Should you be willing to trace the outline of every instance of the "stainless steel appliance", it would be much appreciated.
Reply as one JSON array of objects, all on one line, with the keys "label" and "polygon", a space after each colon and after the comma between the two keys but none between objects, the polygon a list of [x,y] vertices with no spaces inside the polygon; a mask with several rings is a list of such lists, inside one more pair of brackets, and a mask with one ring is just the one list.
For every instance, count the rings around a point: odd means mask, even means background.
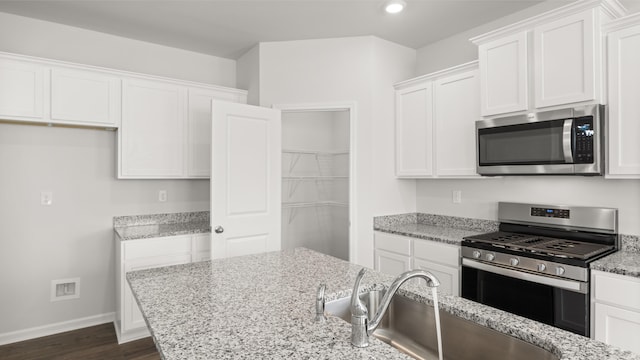
[{"label": "stainless steel appliance", "polygon": [[477,173],[483,175],[602,175],[604,170],[604,105],[589,105],[579,107],[486,120],[476,121]]},{"label": "stainless steel appliance", "polygon": [[617,220],[617,209],[608,208],[529,204],[500,202],[498,206],[500,224],[498,232],[466,237],[462,242],[462,297],[586,336],[590,335],[589,263],[616,251],[618,247]]}]

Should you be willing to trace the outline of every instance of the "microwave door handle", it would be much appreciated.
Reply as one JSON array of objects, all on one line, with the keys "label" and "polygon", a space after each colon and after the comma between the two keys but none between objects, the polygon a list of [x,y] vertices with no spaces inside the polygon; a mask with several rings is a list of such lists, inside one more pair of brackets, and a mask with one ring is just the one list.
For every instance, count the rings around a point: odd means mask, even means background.
[{"label": "microwave door handle", "polygon": [[572,140],[573,130],[573,118],[564,120],[562,140],[564,159],[566,164],[572,164],[573,162]]}]

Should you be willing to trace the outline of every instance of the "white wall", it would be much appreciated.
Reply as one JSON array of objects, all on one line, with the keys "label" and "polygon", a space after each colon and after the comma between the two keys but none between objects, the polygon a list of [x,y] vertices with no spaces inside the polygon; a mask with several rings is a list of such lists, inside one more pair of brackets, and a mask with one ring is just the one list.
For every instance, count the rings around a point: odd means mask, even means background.
[{"label": "white wall", "polygon": [[[640,180],[608,180],[598,177],[549,176],[531,177],[516,176],[491,179],[473,180],[423,180],[418,182],[417,191],[418,212],[497,220],[497,201],[504,201],[533,203],[554,205],[560,204],[590,206],[611,207],[619,208],[619,232],[623,234],[640,234]],[[452,190],[462,190],[462,204],[452,204]]]},{"label": "white wall", "polygon": [[[115,252],[112,221],[113,216],[172,212],[209,210],[209,182],[205,180],[192,181],[151,180],[115,180],[115,132],[83,129],[0,124],[0,164],[3,174],[0,178],[0,278],[2,285],[0,296],[0,334],[43,325],[107,313],[115,311]],[[55,279],[81,277],[81,297],[76,300],[50,302],[50,281]],[[53,192],[53,205],[40,206],[40,192],[44,190]],[[157,202],[157,192],[161,189],[168,190],[168,201],[164,203]]]},{"label": "white wall", "polygon": [[[507,177],[500,179],[462,180],[419,180],[417,184],[417,210],[421,212],[497,220],[497,201],[505,201],[613,207],[620,208],[620,232],[628,234],[640,234],[640,180],[606,180],[602,178],[543,176],[545,177]],[[418,50],[417,75],[432,72],[477,59],[477,47],[467,40],[472,37],[527,18],[565,4],[566,2],[548,1],[532,7],[443,40]],[[462,190],[463,204],[453,204],[451,198],[453,190]],[[623,1],[631,12],[640,10],[640,1]]]},{"label": "white wall", "polygon": [[45,21],[0,12],[0,51],[15,53],[129,71],[232,87],[236,87],[236,62],[232,60],[169,47],[93,31]]},{"label": "white wall", "polygon": [[[115,180],[116,133],[94,130],[0,124],[0,258],[0,335],[6,333],[115,311],[115,267],[112,216],[209,210],[209,180]],[[0,13],[0,51],[17,53],[228,86],[235,86],[235,61],[8,14]],[[49,302],[49,289],[51,279],[81,277],[81,297],[77,300]],[[53,205],[45,208],[39,204],[41,190],[53,191]],[[157,202],[157,192],[161,189],[168,190],[168,202]]]},{"label": "white wall", "polygon": [[357,219],[352,219],[352,224],[356,224],[357,244],[356,262],[368,266],[373,266],[373,214],[387,210],[402,212],[415,210],[415,200],[407,203],[403,200],[415,197],[415,186],[393,179],[393,171],[383,171],[376,168],[393,169],[393,137],[393,111],[394,105],[393,84],[410,77],[415,65],[415,51],[374,37],[354,37],[346,38],[260,43],[260,104],[264,106],[275,104],[318,103],[354,101],[356,105],[356,150],[355,154],[356,168],[355,178],[356,184]]},{"label": "white wall", "polygon": [[248,90],[247,103],[253,105],[259,105],[260,90],[259,86],[260,60],[260,51],[259,53],[260,46],[256,45],[240,57],[237,61],[237,73],[236,86],[242,89]]},{"label": "white wall", "polygon": [[496,20],[471,29],[434,43],[421,48],[417,50],[417,59],[416,76],[426,74],[460,64],[466,63],[478,59],[477,47],[468,40],[473,37],[528,18],[559,7],[567,4],[568,1],[552,1],[546,1]]}]

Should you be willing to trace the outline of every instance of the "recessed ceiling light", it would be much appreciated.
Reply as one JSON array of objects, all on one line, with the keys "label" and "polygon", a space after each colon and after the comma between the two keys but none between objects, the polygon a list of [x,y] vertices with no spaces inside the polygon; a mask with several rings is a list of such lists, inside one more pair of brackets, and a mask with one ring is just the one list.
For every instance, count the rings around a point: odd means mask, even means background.
[{"label": "recessed ceiling light", "polygon": [[406,2],[402,0],[392,0],[388,2],[387,2],[385,6],[385,11],[388,13],[395,14],[400,12],[405,8],[406,4]]}]

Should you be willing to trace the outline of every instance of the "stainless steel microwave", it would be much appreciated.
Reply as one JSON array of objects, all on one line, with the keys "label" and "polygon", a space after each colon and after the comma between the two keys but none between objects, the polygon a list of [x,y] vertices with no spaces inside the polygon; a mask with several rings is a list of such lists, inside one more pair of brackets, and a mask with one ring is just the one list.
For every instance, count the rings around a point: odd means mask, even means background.
[{"label": "stainless steel microwave", "polygon": [[589,105],[579,107],[485,120],[476,121],[477,169],[478,174],[490,176],[515,175],[583,175],[587,176],[602,175],[604,171],[604,125],[605,109],[603,105]]}]

